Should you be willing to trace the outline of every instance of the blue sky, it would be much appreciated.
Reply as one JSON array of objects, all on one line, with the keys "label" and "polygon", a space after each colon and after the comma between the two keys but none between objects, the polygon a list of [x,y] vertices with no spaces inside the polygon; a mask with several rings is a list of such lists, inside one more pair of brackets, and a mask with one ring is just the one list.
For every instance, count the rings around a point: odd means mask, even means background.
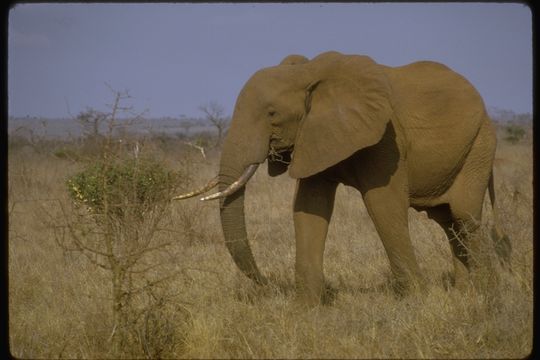
[{"label": "blue sky", "polygon": [[335,50],[345,53],[370,55],[378,63],[396,66],[419,60],[432,60],[444,63],[468,78],[482,94],[487,105],[522,112],[532,112],[532,30],[530,9],[520,4],[487,3],[469,4],[450,3],[428,4],[369,3],[327,4],[308,3],[288,4],[27,4],[15,6],[9,13],[8,72],[8,109],[11,116],[69,117],[89,107],[103,109],[113,98],[107,83],[115,90],[128,90],[132,98],[128,103],[138,111],[148,110],[147,116],[202,116],[197,107],[213,100],[223,105],[227,113],[231,113],[238,93],[247,79],[259,68],[276,65],[288,54],[297,53],[311,58],[324,51]]}]

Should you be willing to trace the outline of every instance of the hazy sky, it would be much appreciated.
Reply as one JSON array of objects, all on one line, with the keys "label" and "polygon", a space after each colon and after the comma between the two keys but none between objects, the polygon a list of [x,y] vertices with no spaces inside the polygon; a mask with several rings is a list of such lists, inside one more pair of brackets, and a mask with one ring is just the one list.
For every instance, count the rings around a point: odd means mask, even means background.
[{"label": "hazy sky", "polygon": [[531,14],[528,8],[519,4],[457,4],[399,4],[395,3],[321,4],[34,4],[18,5],[11,10],[9,18],[8,73],[9,115],[16,116],[68,117],[70,113],[75,115],[87,107],[103,110],[112,99],[112,93],[106,84],[117,90],[128,90],[133,98],[129,104],[139,111],[147,109],[149,116],[201,116],[198,106],[214,100],[224,106],[227,113],[231,114],[238,92],[251,74],[260,68],[275,65],[288,54],[299,53],[311,58],[324,51],[335,50],[345,53],[370,55],[378,63],[395,66],[419,60],[434,60],[444,63],[468,78],[479,90],[487,105],[523,112],[532,112],[532,43]]}]

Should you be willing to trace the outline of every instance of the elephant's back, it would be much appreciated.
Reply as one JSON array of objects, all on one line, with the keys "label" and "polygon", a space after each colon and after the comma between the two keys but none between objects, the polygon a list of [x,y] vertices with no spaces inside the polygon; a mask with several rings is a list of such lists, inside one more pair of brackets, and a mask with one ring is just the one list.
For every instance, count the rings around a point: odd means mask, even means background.
[{"label": "elephant's back", "polygon": [[[422,61],[399,67],[386,69],[391,84],[393,96],[393,106],[402,126],[406,129],[414,130],[419,129],[423,130],[431,128],[438,129],[446,126],[450,132],[453,129],[459,133],[459,138],[464,136],[463,129],[477,131],[485,114],[485,109],[483,101],[479,93],[469,81],[443,64],[429,61]],[[473,136],[469,130],[464,132]]]},{"label": "elephant's back", "polygon": [[423,61],[396,68],[387,68],[387,73],[392,86],[395,120],[404,132],[409,170],[411,192],[420,196],[428,196],[442,193],[451,185],[474,141],[483,122],[487,117],[483,100],[473,85],[462,76],[445,66],[435,62]]}]

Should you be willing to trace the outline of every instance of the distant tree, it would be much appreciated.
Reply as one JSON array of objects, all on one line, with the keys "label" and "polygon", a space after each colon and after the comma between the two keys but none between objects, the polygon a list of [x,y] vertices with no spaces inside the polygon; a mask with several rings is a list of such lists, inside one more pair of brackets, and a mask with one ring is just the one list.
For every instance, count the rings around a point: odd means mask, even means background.
[{"label": "distant tree", "polygon": [[90,108],[82,112],[77,115],[76,120],[80,125],[83,131],[83,135],[85,138],[95,140],[101,137],[101,128],[109,118],[109,114],[102,112]]},{"label": "distant tree", "polygon": [[212,101],[207,104],[202,105],[198,108],[205,114],[205,119],[208,123],[216,128],[217,132],[217,140],[215,146],[217,147],[221,145],[226,130],[230,122],[230,118],[225,115],[224,107],[214,101]]},{"label": "distant tree", "polygon": [[532,114],[528,113],[522,113],[515,115],[515,116],[513,120],[516,124],[525,126],[532,125]]},{"label": "distant tree", "polygon": [[189,133],[190,129],[196,125],[195,122],[189,119],[185,119],[185,118],[181,120],[179,125],[183,130],[184,135],[187,137],[189,137]]},{"label": "distant tree", "polygon": [[494,107],[490,107],[488,110],[490,116],[495,122],[503,124],[507,124],[509,123],[528,126],[528,125],[532,124],[532,114],[528,113],[517,113],[511,110],[506,109],[502,109]]}]

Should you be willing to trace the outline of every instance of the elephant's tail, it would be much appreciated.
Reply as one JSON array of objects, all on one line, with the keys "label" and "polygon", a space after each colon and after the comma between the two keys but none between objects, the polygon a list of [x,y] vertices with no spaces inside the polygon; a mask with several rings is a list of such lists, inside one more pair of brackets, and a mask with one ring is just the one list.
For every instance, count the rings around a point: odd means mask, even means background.
[{"label": "elephant's tail", "polygon": [[496,199],[494,185],[494,177],[493,170],[490,175],[488,186],[488,188],[490,200],[494,214],[495,216],[496,210],[496,203],[495,205]]},{"label": "elephant's tail", "polygon": [[490,177],[488,185],[488,189],[490,200],[492,206],[493,222],[493,226],[491,230],[491,237],[494,243],[494,247],[496,252],[500,259],[503,265],[510,265],[510,258],[512,250],[512,246],[509,237],[501,230],[500,225],[500,220],[497,207],[494,183],[494,175],[492,170]]}]

